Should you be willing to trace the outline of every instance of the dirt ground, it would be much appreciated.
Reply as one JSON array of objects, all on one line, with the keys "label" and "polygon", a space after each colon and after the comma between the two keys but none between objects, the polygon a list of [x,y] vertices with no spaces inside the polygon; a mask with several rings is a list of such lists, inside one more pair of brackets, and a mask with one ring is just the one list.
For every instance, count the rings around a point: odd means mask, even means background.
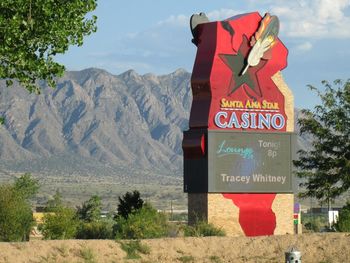
[{"label": "dirt ground", "polygon": [[308,263],[315,262],[319,263],[350,262],[350,233],[322,233],[317,234],[289,235],[251,238],[243,237],[218,237],[196,238],[173,238],[146,240],[142,240],[140,244],[149,249],[138,253],[139,259],[128,259],[127,253],[122,249],[120,242],[109,240],[70,240],[48,241],[32,241],[25,243],[0,243],[0,262],[18,263],[23,262],[29,263],[40,262],[81,262],[86,263],[109,262],[138,262],[142,263],[151,262],[203,262],[215,263],[232,262],[236,263],[243,262],[285,262],[285,251],[294,246],[302,253],[302,263]]}]

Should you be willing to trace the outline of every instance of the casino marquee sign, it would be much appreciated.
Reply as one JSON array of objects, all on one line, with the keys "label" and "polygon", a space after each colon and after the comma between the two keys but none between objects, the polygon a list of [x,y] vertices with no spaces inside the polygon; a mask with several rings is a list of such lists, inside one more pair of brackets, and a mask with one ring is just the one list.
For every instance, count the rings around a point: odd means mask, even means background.
[{"label": "casino marquee sign", "polygon": [[202,218],[224,229],[235,236],[243,233],[247,236],[269,235],[293,232],[292,211],[294,198],[292,188],[293,184],[291,172],[294,120],[293,95],[283,80],[281,72],[287,65],[288,50],[278,37],[279,29],[279,21],[277,17],[267,13],[263,17],[256,12],[231,17],[222,21],[211,21],[202,13],[192,16],[190,23],[193,38],[192,42],[198,47],[191,79],[193,99],[190,116],[189,130],[184,132],[183,146],[184,158],[184,191],[188,193],[189,223]]},{"label": "casino marquee sign", "polygon": [[[184,191],[190,193],[210,192],[225,193],[258,192],[265,193],[292,192],[291,162],[292,158],[292,139],[290,124],[293,117],[287,110],[286,95],[273,78],[283,69],[287,66],[287,59],[288,51],[278,37],[279,27],[279,22],[278,18],[267,13],[263,18],[258,13],[250,13],[217,22],[209,22],[204,14],[194,15],[191,20],[191,26],[193,37],[192,41],[198,48],[191,80],[193,99],[190,117],[190,129],[184,133],[183,147],[184,153]],[[244,154],[250,151],[250,155]]]}]

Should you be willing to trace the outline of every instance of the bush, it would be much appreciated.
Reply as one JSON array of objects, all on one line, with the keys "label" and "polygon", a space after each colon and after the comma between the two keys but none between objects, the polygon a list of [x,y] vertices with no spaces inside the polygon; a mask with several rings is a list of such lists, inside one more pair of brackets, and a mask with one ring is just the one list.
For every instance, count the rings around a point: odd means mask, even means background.
[{"label": "bush", "polygon": [[301,216],[301,221],[306,230],[310,231],[311,232],[320,232],[327,228],[328,219],[327,214],[312,214],[302,213]]},{"label": "bush", "polygon": [[91,222],[81,222],[78,227],[76,235],[77,240],[78,239],[113,239],[113,226],[115,222],[111,219],[105,219],[103,220]]},{"label": "bush", "polygon": [[347,203],[342,209],[339,213],[338,221],[337,222],[334,226],[337,231],[342,232],[350,232],[350,202],[347,202]]},{"label": "bush", "polygon": [[117,217],[117,223],[115,229],[115,237],[118,239],[135,239],[154,238],[158,238],[162,237],[167,236],[168,230],[168,226],[167,217],[162,213],[158,213],[151,205],[146,203],[142,208],[135,211],[130,214],[126,220],[124,217]]},{"label": "bush", "polygon": [[44,216],[43,220],[43,224],[38,227],[42,232],[45,239],[70,239],[75,237],[77,230],[78,222],[76,218],[75,210],[63,206],[56,209],[54,213],[49,213]]},{"label": "bush", "polygon": [[0,186],[0,241],[24,241],[29,239],[29,234],[31,229],[34,224],[30,203],[26,199],[24,195],[13,186],[9,185]]},{"label": "bush", "polygon": [[215,227],[213,224],[205,222],[206,221],[198,221],[195,225],[191,226],[184,226],[184,235],[188,237],[189,236],[194,237],[213,236],[226,236],[225,231],[220,228]]},{"label": "bush", "polygon": [[140,257],[139,253],[146,254],[150,254],[150,247],[149,247],[145,244],[141,244],[140,240],[136,240],[134,241],[124,242],[120,242],[121,248],[123,250],[127,253],[126,259],[139,259],[142,257]]}]

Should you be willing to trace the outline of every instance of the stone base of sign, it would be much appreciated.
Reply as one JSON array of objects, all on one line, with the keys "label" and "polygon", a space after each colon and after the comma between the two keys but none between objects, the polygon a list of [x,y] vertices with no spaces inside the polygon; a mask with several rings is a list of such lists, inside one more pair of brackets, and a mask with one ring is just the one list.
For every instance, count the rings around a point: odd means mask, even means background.
[{"label": "stone base of sign", "polygon": [[[245,236],[239,222],[239,208],[233,204],[232,200],[227,199],[220,193],[211,193],[193,194],[188,194],[188,217],[190,226],[199,220],[203,220],[225,230],[227,236]],[[294,194],[277,194],[272,205],[272,210],[276,217],[276,226],[274,232],[275,235],[290,234],[294,233],[293,217],[294,199]]]}]

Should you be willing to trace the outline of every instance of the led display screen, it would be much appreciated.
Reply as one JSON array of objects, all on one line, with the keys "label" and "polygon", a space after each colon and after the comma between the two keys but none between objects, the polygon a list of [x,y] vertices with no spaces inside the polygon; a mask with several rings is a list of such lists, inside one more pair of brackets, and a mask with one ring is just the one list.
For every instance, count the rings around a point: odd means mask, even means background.
[{"label": "led display screen", "polygon": [[237,192],[242,192],[249,193],[256,192],[263,193],[292,192],[292,178],[291,174],[292,162],[292,133],[262,133],[244,132],[208,131],[208,192],[228,192],[232,193]]}]

